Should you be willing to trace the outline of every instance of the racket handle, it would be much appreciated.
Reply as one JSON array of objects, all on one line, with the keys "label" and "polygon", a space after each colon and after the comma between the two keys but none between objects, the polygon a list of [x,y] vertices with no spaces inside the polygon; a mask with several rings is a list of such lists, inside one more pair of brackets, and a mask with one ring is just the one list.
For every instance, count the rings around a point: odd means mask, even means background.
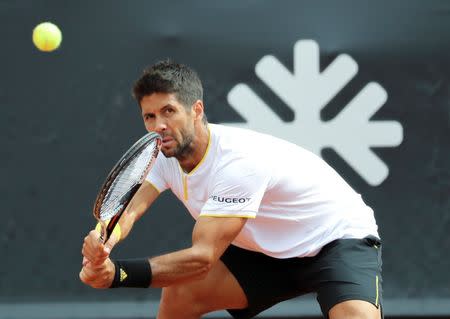
[{"label": "racket handle", "polygon": [[[105,225],[109,225],[110,220],[108,220],[103,222],[99,221],[96,226],[95,229],[100,234],[99,241],[102,243],[106,243],[110,236],[105,237],[106,234],[107,236],[107,231],[104,231],[109,227]],[[118,242],[121,238],[121,228],[119,223],[116,223],[111,233],[112,234],[114,234],[117,238]]]},{"label": "racket handle", "polygon": [[95,230],[100,234],[99,238],[99,242],[101,243],[105,243],[106,242],[105,237],[105,235],[106,223],[109,221],[105,222],[99,221],[96,225]]}]

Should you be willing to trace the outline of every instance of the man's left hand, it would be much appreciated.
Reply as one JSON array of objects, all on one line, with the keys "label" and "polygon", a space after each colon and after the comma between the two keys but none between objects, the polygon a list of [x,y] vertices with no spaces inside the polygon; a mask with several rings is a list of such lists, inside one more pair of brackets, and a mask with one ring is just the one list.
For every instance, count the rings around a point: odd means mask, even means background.
[{"label": "man's left hand", "polygon": [[84,265],[80,272],[79,276],[81,281],[86,284],[94,288],[101,289],[109,288],[113,281],[115,273],[115,267],[112,261],[108,258],[100,265],[95,265],[89,261]]}]

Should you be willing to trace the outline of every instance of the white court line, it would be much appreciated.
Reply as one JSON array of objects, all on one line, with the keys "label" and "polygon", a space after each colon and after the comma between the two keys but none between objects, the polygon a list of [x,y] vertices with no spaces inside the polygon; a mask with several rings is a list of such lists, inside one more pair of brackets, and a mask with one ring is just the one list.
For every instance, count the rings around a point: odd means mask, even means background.
[{"label": "white court line", "polygon": [[[0,303],[0,319],[63,319],[67,318],[80,319],[104,319],[155,318],[159,302],[151,301],[145,301],[115,302],[109,301],[107,302],[57,302],[53,303],[49,302],[31,303]],[[450,316],[450,299],[390,299],[384,301],[384,312],[386,316],[441,316],[445,315]],[[311,316],[321,316],[320,308],[315,300],[309,299],[307,300],[294,300],[286,301],[271,308],[259,315],[258,318],[276,317]],[[224,311],[218,311],[203,317],[206,318],[232,318]]]}]

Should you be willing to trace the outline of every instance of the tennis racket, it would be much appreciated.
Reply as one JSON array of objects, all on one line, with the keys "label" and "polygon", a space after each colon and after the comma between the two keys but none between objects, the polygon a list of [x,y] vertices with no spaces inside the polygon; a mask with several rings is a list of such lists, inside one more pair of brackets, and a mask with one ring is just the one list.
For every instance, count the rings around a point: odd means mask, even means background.
[{"label": "tennis racket", "polygon": [[101,226],[100,231],[100,241],[103,243],[107,242],[113,231],[123,212],[132,198],[143,182],[154,163],[161,147],[161,138],[157,133],[151,132],[145,135],[129,148],[116,164],[108,175],[100,190],[95,201],[93,210],[93,214]]}]

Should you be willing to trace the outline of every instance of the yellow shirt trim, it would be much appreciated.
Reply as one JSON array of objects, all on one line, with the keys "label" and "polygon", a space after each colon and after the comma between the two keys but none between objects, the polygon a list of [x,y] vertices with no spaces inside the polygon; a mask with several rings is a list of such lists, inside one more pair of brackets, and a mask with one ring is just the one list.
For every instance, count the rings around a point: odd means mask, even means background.
[{"label": "yellow shirt trim", "polygon": [[375,304],[378,308],[379,302],[379,279],[377,275],[376,278],[376,299]]},{"label": "yellow shirt trim", "polygon": [[209,124],[207,128],[208,130],[208,142],[207,147],[204,154],[202,158],[199,162],[189,173],[185,173],[178,161],[178,164],[182,178],[183,190],[183,197],[185,201],[188,201],[188,194],[187,177],[192,175],[203,163],[209,152],[210,147],[211,143],[211,134]]},{"label": "yellow shirt trim", "polygon": [[153,184],[153,183],[147,180],[145,181],[147,182],[160,194],[161,193],[160,189]]},{"label": "yellow shirt trim", "polygon": [[187,179],[187,175],[185,175],[182,171],[181,174],[182,172],[183,186],[183,193],[185,201],[189,200],[188,199],[188,194]]},{"label": "yellow shirt trim", "polygon": [[240,215],[224,215],[206,214],[202,214],[198,216],[201,217],[224,217],[228,218],[232,217],[247,218],[252,219],[256,218],[256,216]]},{"label": "yellow shirt trim", "polygon": [[187,174],[188,176],[193,174],[203,163],[209,152],[210,147],[211,143],[211,134],[210,129],[208,124],[207,130],[208,128],[208,142],[207,147],[203,156],[199,163],[188,173]]}]

